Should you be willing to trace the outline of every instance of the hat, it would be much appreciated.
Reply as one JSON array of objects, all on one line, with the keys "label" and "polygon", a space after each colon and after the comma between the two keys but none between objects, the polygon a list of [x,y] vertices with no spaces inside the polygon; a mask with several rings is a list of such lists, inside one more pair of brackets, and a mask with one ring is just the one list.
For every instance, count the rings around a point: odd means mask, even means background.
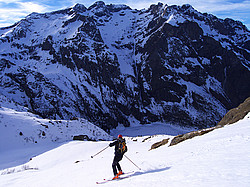
[{"label": "hat", "polygon": [[120,134],[119,133],[118,138],[122,138],[122,135]]}]

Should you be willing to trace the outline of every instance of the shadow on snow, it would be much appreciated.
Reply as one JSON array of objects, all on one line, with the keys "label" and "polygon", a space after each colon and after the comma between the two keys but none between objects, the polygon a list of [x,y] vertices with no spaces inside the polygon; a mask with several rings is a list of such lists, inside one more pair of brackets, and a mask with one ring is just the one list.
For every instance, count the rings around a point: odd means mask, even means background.
[{"label": "shadow on snow", "polygon": [[145,171],[137,171],[129,176],[129,177],[142,175],[156,173],[168,170],[172,167],[166,167],[164,168],[156,169]]}]

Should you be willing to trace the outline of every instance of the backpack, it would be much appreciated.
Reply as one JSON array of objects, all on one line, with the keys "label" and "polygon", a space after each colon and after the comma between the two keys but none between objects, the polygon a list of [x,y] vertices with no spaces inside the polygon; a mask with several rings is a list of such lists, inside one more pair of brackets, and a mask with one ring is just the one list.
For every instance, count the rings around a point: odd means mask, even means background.
[{"label": "backpack", "polygon": [[127,147],[124,139],[121,140],[123,141],[118,141],[118,152],[122,154],[125,154],[123,153],[127,152]]}]

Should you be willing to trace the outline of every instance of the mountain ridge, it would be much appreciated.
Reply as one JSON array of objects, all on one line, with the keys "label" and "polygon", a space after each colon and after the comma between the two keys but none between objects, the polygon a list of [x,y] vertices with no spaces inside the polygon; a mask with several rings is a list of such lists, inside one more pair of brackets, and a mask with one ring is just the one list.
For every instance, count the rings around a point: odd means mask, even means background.
[{"label": "mountain ridge", "polygon": [[228,19],[222,20],[212,15],[198,12],[189,5],[177,6],[169,6],[159,3],[143,10],[134,10],[125,5],[107,5],[103,2],[97,2],[88,8],[78,3],[74,7],[43,14],[33,13],[11,27],[0,28],[0,51],[1,71],[0,78],[1,84],[0,93],[10,99],[28,108],[33,112],[45,118],[58,119],[69,119],[77,117],[85,118],[107,131],[121,124],[128,126],[134,123],[168,122],[182,125],[202,128],[215,125],[224,115],[226,111],[242,102],[250,94],[250,88],[247,82],[250,78],[249,51],[250,35],[248,30],[242,23]]}]

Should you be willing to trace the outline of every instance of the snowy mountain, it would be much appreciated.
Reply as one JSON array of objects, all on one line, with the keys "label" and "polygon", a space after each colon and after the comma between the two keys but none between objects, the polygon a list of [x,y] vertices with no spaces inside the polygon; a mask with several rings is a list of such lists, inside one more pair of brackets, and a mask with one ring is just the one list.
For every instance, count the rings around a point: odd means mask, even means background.
[{"label": "snowy mountain", "polygon": [[[102,186],[185,186],[189,187],[200,186],[208,187],[213,186],[222,186],[233,187],[238,186],[245,187],[249,186],[250,178],[249,158],[250,152],[248,148],[250,145],[250,112],[244,119],[243,119],[234,124],[215,130],[202,136],[198,136],[174,146],[167,146],[170,144],[149,151],[151,145],[165,138],[173,138],[173,136],[165,135],[134,137],[126,137],[128,148],[126,156],[136,164],[141,170],[135,167],[129,160],[124,157],[120,163],[124,172],[130,173],[130,177],[120,180],[107,182]],[[0,186],[8,187],[25,186],[30,187],[37,186],[59,187],[70,186],[88,186],[86,187],[98,186],[97,181],[103,181],[103,178],[112,178],[113,175],[111,166],[113,157],[113,148],[109,148],[93,158],[90,157],[98,152],[109,144],[109,141],[100,141],[96,142],[86,141],[82,142],[78,141],[72,141],[64,144],[54,149],[52,149],[42,154],[35,154],[30,161],[19,161],[21,155],[22,155],[28,150],[18,150],[13,154],[7,154],[1,153],[1,160],[10,160],[14,158],[18,161],[14,167],[8,167],[3,170],[3,164],[0,164]],[[34,146],[29,152],[35,153],[45,151],[43,150],[34,150]]]},{"label": "snowy mountain", "polygon": [[44,119],[39,116],[33,114],[28,111],[28,109],[18,105],[7,99],[6,97],[0,96],[1,105],[0,110],[0,152],[2,153],[8,151],[25,148],[33,146],[38,147],[53,143],[62,143],[73,140],[73,136],[83,135],[90,140],[111,140],[114,139],[103,130],[84,119],[66,120],[52,120]]},{"label": "snowy mountain", "polygon": [[[249,61],[250,41],[250,31],[240,22],[229,19],[222,20],[212,15],[198,12],[189,5],[177,6],[168,6],[160,3],[143,10],[134,10],[125,5],[108,5],[100,1],[87,8],[83,5],[79,4],[67,9],[43,14],[33,13],[12,26],[0,29],[0,94],[26,108],[31,112],[45,118],[57,120],[66,120],[78,118],[84,118],[107,131],[121,124],[128,126],[139,123],[166,122],[187,126],[202,127],[215,125],[224,115],[226,111],[236,106],[249,96],[250,90],[250,65]],[[1,107],[2,111],[8,113],[5,109]]]}]

